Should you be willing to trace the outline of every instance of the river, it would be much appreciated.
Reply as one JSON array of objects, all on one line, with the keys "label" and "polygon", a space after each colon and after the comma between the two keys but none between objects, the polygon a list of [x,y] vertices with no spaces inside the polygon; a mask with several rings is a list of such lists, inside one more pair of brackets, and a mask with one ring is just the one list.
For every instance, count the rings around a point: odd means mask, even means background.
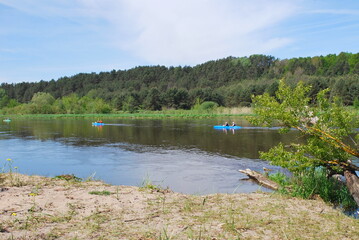
[{"label": "river", "polygon": [[[227,118],[199,119],[128,119],[114,118],[102,119],[107,125],[100,127],[91,126],[91,119],[81,118],[69,118],[49,119],[45,118],[29,119],[14,119],[9,123],[2,122],[0,126],[0,164],[5,163],[8,158],[13,159],[13,165],[21,173],[32,175],[40,175],[52,177],[63,174],[72,174],[82,178],[94,177],[111,184],[141,186],[144,181],[150,181],[154,184],[179,192],[193,194],[226,193],[242,192],[269,191],[249,181],[241,180],[247,177],[237,170],[248,168],[259,171],[264,167],[270,168],[276,171],[282,171],[279,167],[271,166],[265,161],[259,159],[259,151],[265,151],[279,142],[288,143],[297,139],[298,133],[294,131],[286,134],[279,134],[276,129],[260,128],[251,126],[245,119],[236,117]],[[243,128],[237,130],[215,130],[212,126],[222,124],[226,121],[230,122],[234,121]]]}]

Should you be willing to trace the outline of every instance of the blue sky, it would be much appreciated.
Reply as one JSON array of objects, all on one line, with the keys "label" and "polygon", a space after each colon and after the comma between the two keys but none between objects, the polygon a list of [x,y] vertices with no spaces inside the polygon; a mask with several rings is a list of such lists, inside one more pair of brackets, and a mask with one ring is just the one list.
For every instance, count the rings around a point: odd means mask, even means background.
[{"label": "blue sky", "polygon": [[342,52],[359,53],[359,0],[353,0],[217,0],[35,0],[0,0],[0,83],[35,82],[42,80],[48,81],[52,79],[83,73],[130,69],[137,66],[150,65],[181,66],[192,66],[209,61],[231,56],[240,57],[256,54],[271,55],[280,59],[335,54]]}]

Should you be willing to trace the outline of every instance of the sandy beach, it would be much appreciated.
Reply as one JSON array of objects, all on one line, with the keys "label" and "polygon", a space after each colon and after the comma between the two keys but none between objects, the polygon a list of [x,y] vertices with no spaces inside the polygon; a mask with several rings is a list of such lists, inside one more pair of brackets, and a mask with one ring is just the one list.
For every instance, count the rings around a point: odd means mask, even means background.
[{"label": "sandy beach", "polygon": [[36,176],[29,176],[16,173],[5,173],[0,175],[0,239],[73,239],[213,239],[358,239],[359,233],[359,221],[349,217],[320,200],[304,200],[286,197],[274,193],[228,194],[215,194],[203,196],[181,194],[149,184],[142,187],[109,185],[99,181],[78,181],[58,179]]}]

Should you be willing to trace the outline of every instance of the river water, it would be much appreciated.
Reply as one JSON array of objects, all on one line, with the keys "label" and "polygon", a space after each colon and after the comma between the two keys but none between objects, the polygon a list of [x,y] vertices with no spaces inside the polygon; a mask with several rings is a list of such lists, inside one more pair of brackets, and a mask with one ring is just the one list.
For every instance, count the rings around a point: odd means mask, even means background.
[{"label": "river water", "polygon": [[[248,168],[262,172],[263,167],[271,168],[277,171],[282,171],[279,167],[271,166],[266,162],[259,159],[258,151],[265,151],[280,142],[287,143],[298,140],[298,133],[294,131],[286,134],[279,134],[276,129],[259,128],[251,126],[244,118],[229,117],[212,119],[129,119],[113,118],[103,119],[107,125],[100,127],[91,126],[91,119],[76,118],[54,119],[14,119],[9,123],[1,122],[0,127],[0,167],[10,157],[13,161],[13,167],[17,166],[20,173],[53,177],[62,174],[73,174],[84,179],[91,176],[111,184],[141,186],[145,180],[178,192],[194,194],[225,193],[264,191],[269,191],[249,181],[241,180],[247,177],[237,171]],[[213,129],[213,125],[219,125],[226,121],[234,121],[243,128],[239,130],[229,131]]]}]

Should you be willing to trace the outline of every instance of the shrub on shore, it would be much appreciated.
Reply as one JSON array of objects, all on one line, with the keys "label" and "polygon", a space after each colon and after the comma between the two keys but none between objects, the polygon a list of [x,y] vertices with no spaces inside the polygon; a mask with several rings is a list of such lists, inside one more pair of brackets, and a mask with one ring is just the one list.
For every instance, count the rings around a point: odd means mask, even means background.
[{"label": "shrub on shore", "polygon": [[332,177],[328,177],[328,173],[326,169],[322,168],[312,168],[307,170],[295,173],[293,176],[289,177],[281,173],[276,173],[268,176],[270,179],[278,183],[281,187],[279,192],[283,194],[301,198],[306,199],[313,199],[318,197],[318,196],[326,202],[342,207],[346,210],[352,210],[358,207],[348,189],[344,183]]}]

